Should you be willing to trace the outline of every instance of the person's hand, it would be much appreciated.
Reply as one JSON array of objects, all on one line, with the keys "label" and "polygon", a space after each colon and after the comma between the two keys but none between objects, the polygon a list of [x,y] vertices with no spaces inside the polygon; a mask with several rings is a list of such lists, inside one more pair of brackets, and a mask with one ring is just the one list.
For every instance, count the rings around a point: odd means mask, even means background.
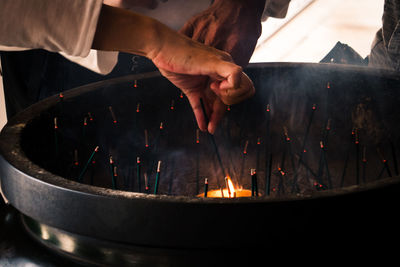
[{"label": "person's hand", "polygon": [[[157,66],[162,74],[186,94],[192,107],[200,129],[204,131],[208,129],[209,133],[214,133],[215,129],[225,110],[225,104],[229,105],[237,103],[253,95],[255,91],[251,80],[242,72],[242,68],[234,63],[228,53],[216,49],[202,44],[174,31],[163,24],[155,20],[124,9],[103,5],[99,18],[92,46],[93,49],[108,51],[119,51],[146,56]],[[210,120],[208,126],[201,108],[200,99],[202,97]]]},{"label": "person's hand", "polygon": [[[159,68],[160,72],[186,94],[194,112],[199,128],[204,131],[207,130],[211,133],[215,132],[218,123],[222,117],[226,108],[225,104],[230,105],[240,102],[254,94],[255,90],[251,80],[242,71],[241,67],[233,63],[231,56],[227,53],[191,40],[172,31],[170,32],[166,31],[161,34],[163,40],[160,42],[161,46],[156,55],[150,57],[155,65]],[[200,103],[200,98],[203,99],[209,119],[209,124],[207,125]]]},{"label": "person's hand", "polygon": [[180,32],[195,40],[205,44],[227,52],[231,55],[235,63],[243,67],[247,65],[256,45],[258,39],[261,33],[261,17],[265,4],[265,0],[255,0],[251,1],[239,0],[215,0],[213,4],[206,10],[195,16],[185,23]]}]

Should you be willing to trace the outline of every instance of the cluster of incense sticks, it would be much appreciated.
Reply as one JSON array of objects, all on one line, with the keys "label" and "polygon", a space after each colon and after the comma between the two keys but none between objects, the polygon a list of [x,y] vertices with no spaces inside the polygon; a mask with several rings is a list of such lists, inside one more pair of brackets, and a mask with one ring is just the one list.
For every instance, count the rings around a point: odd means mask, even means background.
[{"label": "cluster of incense sticks", "polygon": [[[364,142],[364,129],[353,128],[343,161],[339,161],[340,167],[335,166],[335,170],[342,173],[331,173],[334,164],[328,154],[332,149],[333,145],[328,147],[331,127],[331,120],[326,113],[318,150],[318,145],[309,138],[315,117],[320,118],[320,113],[316,103],[308,106],[307,111],[305,128],[301,130],[301,136],[296,136],[297,131],[285,125],[277,124],[281,130],[278,134],[281,139],[272,145],[271,124],[276,122],[271,119],[271,114],[275,112],[272,105],[268,103],[263,110],[265,114],[265,128],[259,136],[245,136],[240,128],[240,141],[241,154],[237,153],[238,161],[242,163],[234,169],[234,179],[241,184],[249,180],[246,165],[251,165],[255,169],[250,169],[251,183],[251,196],[270,195],[272,191],[282,195],[288,192],[296,193],[301,192],[300,186],[305,180],[308,186],[317,190],[333,189],[334,185],[332,178],[337,176],[340,181],[340,186],[344,186],[345,177],[352,173],[356,184],[365,183],[367,179],[373,175],[368,173],[367,169],[373,160],[374,146],[371,150]],[[133,185],[136,171],[137,192],[142,192],[142,178],[144,182],[145,193],[149,193],[150,184],[152,193],[159,194],[162,161],[153,157],[165,143],[159,140],[168,137],[168,132],[180,106],[180,99],[184,98],[181,92],[177,101],[172,99],[165,105],[169,118],[162,118],[156,134],[151,129],[157,129],[157,125],[153,127],[148,125],[134,128],[140,133],[140,152],[135,154],[136,158],[136,167],[134,158],[130,160],[129,175],[133,177],[131,184]],[[93,120],[92,112],[88,112],[79,122],[82,128],[82,136],[86,141],[78,143],[85,145],[86,150],[79,148],[79,155],[83,161],[88,157],[86,164],[81,167],[79,160],[77,148],[73,150],[73,165],[74,179],[80,182],[86,181],[85,175],[90,171],[90,184],[93,184],[95,165],[95,157],[100,148],[90,141],[91,128],[87,128]],[[229,171],[224,166],[214,135],[207,133],[217,163],[217,167],[222,173],[216,172],[216,187],[222,197],[229,198],[237,197],[232,181],[228,175]],[[376,148],[376,152],[382,164],[380,171],[376,179],[380,179],[386,175],[392,178],[392,169],[395,175],[399,175],[399,170],[395,144],[389,140],[390,148],[384,152],[386,145]],[[112,189],[121,189],[125,186],[117,181],[118,175],[124,178],[123,163],[118,161],[118,169],[114,159],[120,158],[115,154],[115,148],[104,147],[100,151],[112,151],[115,158],[108,153],[104,155],[109,161]],[[196,186],[196,196],[200,190],[200,162],[200,157],[202,150],[206,144],[200,144],[200,130],[196,128],[193,150]],[[56,156],[62,153],[59,142],[63,142],[62,133],[64,126],[63,121],[54,116],[54,150]],[[141,102],[137,102],[135,110],[131,111],[135,119],[134,125],[138,126],[137,121],[145,111]],[[113,124],[121,125],[112,106],[106,105],[105,113],[109,120],[111,115]],[[210,197],[209,185],[210,179],[204,178],[204,197]],[[264,176],[260,184],[264,183],[264,192],[258,190],[257,172]],[[207,126],[209,121],[203,100],[199,99],[201,107]],[[227,106],[227,111],[233,111],[228,114],[234,114],[235,108]],[[225,185],[221,185],[220,178],[224,178]],[[60,103],[64,96],[60,93]],[[329,90],[330,86],[329,81],[326,86]],[[273,152],[278,145],[278,152]],[[367,159],[367,146],[369,150]],[[137,86],[136,80],[133,87]],[[70,162],[71,156],[67,156]]]}]

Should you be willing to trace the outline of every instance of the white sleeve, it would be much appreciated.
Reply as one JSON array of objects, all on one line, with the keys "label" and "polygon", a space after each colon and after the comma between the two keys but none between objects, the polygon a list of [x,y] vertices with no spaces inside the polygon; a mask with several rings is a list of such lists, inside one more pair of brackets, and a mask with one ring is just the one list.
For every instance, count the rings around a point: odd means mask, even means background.
[{"label": "white sleeve", "polygon": [[39,48],[54,52],[63,52],[68,55],[84,57],[88,55],[92,44],[97,25],[98,19],[102,5],[102,0],[0,0],[0,46],[33,49]]}]

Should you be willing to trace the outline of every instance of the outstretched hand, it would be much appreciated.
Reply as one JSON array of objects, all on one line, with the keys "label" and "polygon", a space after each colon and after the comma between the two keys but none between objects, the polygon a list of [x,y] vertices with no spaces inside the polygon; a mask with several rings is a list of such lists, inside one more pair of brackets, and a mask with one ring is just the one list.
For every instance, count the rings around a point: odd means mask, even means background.
[{"label": "outstretched hand", "polygon": [[[242,72],[242,68],[234,63],[230,55],[225,52],[201,44],[193,41],[181,35],[178,42],[175,38],[175,43],[164,42],[158,54],[152,59],[154,63],[159,69],[162,74],[186,94],[193,110],[199,127],[203,131],[207,130],[211,133],[214,133],[218,123],[221,119],[226,109],[226,105],[231,105],[239,102],[253,95],[255,91],[254,87],[250,79]],[[200,98],[203,99],[209,120],[208,126],[200,104]]]}]

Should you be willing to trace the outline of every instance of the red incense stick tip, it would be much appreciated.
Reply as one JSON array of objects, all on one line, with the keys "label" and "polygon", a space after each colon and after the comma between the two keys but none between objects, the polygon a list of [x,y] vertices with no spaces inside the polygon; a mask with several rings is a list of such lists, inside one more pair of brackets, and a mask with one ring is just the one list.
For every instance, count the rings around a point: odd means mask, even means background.
[{"label": "red incense stick tip", "polygon": [[99,148],[99,146],[96,146],[95,150],[93,151],[98,152]]},{"label": "red incense stick tip", "polygon": [[163,122],[161,122],[160,125],[159,129],[162,130],[163,128]]},{"label": "red incense stick tip", "polygon": [[270,104],[267,104],[266,111],[269,112],[270,112]]},{"label": "red incense stick tip", "polygon": [[330,87],[330,82],[328,82],[326,87],[329,89]]},{"label": "red incense stick tip", "polygon": [[247,154],[247,150],[249,142],[250,141],[246,140],[243,152],[243,154]]},{"label": "red incense stick tip", "polygon": [[308,151],[305,149],[304,148],[303,153],[306,153]]},{"label": "red incense stick tip", "polygon": [[95,164],[97,162],[94,160],[93,159],[92,164]]},{"label": "red incense stick tip", "polygon": [[227,111],[230,111],[231,109],[229,104],[227,107]]},{"label": "red incense stick tip", "polygon": [[137,163],[140,164],[140,157],[137,157]]},{"label": "red incense stick tip", "polygon": [[63,93],[59,93],[59,97],[62,98],[64,97]]},{"label": "red incense stick tip", "polygon": [[134,85],[133,85],[136,89],[137,85],[137,80],[134,80]]},{"label": "red incense stick tip", "polygon": [[312,109],[315,110],[316,110],[316,104],[313,104]]},{"label": "red incense stick tip", "polygon": [[250,172],[251,175],[255,175],[256,173],[256,169],[251,169]]},{"label": "red incense stick tip", "polygon": [[79,162],[78,163],[77,161],[73,163],[77,166],[79,165]]},{"label": "red incense stick tip", "polygon": [[205,178],[205,184],[208,184],[208,178]]},{"label": "red incense stick tip", "polygon": [[320,141],[320,148],[323,149],[324,147],[323,141]]},{"label": "red incense stick tip", "polygon": [[180,98],[183,98],[183,93],[181,91],[180,96]]}]

